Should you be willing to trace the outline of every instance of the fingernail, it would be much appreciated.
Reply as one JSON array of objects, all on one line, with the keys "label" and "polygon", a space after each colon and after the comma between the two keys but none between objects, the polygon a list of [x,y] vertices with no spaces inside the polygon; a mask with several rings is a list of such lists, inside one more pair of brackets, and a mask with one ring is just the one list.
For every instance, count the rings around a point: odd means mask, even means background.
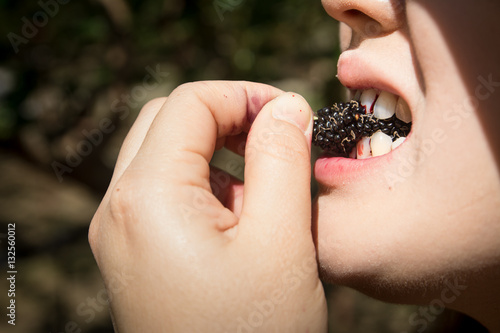
[{"label": "fingernail", "polygon": [[300,95],[293,93],[286,93],[281,95],[275,99],[273,106],[272,114],[275,119],[283,120],[288,122],[294,125],[303,131],[305,134],[308,129],[312,118],[311,114],[311,110],[307,102]]}]

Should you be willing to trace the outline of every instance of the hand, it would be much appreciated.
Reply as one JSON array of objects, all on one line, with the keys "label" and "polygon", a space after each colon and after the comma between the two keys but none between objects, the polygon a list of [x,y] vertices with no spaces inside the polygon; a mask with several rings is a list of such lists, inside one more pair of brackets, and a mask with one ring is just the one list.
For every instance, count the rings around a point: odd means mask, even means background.
[{"label": "hand", "polygon": [[[318,276],[315,250],[311,233],[310,166],[310,147],[312,128],[312,112],[305,100],[297,94],[283,92],[267,85],[244,82],[200,82],[180,86],[166,99],[153,100],[144,107],[123,144],[109,188],[90,226],[89,240],[108,292],[116,331],[126,332],[326,332],[327,311],[323,288]],[[242,147],[245,141],[245,184],[219,171],[210,171],[209,162],[215,149],[224,145],[229,148]]]}]

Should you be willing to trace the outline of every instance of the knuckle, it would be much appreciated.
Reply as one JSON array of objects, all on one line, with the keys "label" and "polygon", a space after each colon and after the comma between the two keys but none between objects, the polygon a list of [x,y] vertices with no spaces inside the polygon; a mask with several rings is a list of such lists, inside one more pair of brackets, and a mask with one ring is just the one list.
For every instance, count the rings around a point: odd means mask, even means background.
[{"label": "knuckle", "polygon": [[129,216],[132,209],[131,208],[135,205],[137,200],[134,189],[134,180],[131,179],[124,174],[111,190],[108,206],[109,212],[113,221],[122,221]]},{"label": "knuckle", "polygon": [[96,215],[91,222],[89,227],[88,236],[88,241],[91,249],[94,254],[95,257],[97,257],[98,249],[99,251],[98,244],[98,218]]},{"label": "knuckle", "polygon": [[134,227],[135,217],[133,213],[137,208],[139,194],[135,189],[137,184],[133,177],[129,176],[125,173],[116,184],[108,189],[107,199],[105,198],[96,212],[90,224],[88,232],[88,240],[93,254],[98,264],[108,257],[110,253],[119,248],[121,253],[127,252],[127,245],[135,231]]},{"label": "knuckle", "polygon": [[173,90],[169,97],[170,98],[174,98],[183,97],[195,94],[195,92],[201,88],[201,87],[207,85],[203,82],[189,82],[187,83],[183,83]]},{"label": "knuckle", "polygon": [[155,98],[147,102],[142,108],[140,112],[140,115],[152,113],[156,113],[157,109],[159,109],[168,99],[168,97],[158,97],[160,98]]},{"label": "knuckle", "polygon": [[169,98],[174,100],[181,99],[187,101],[191,101],[196,100],[204,102],[207,96],[214,96],[221,89],[221,85],[216,83],[213,81],[197,81],[193,82],[184,83],[175,88],[170,95]]}]

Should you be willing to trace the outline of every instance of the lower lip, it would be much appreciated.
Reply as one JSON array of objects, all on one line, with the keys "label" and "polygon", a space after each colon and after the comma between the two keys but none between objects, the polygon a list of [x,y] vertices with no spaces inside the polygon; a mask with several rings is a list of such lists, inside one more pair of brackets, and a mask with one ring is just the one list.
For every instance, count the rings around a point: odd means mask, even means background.
[{"label": "lower lip", "polygon": [[343,185],[361,178],[371,177],[375,175],[386,168],[393,158],[393,153],[397,151],[396,149],[395,151],[381,156],[364,159],[356,159],[340,157],[329,157],[326,155],[321,156],[315,163],[314,170],[314,174],[316,179],[320,184],[331,187]]}]

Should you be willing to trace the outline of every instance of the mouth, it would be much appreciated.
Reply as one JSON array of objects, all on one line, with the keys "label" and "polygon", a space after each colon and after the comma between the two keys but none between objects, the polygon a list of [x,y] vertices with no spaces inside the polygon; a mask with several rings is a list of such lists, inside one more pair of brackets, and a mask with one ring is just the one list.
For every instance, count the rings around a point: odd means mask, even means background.
[{"label": "mouth", "polygon": [[373,89],[351,91],[352,101],[347,103],[336,103],[332,106],[318,110],[314,121],[313,143],[325,150],[325,156],[336,157],[343,157],[353,159],[368,159],[388,154],[402,145],[410,133],[412,124],[412,116],[409,106],[403,98],[389,92]]},{"label": "mouth", "polygon": [[[350,183],[356,184],[377,183],[377,186],[388,185],[387,177],[393,174],[400,174],[400,169],[406,160],[415,159],[418,151],[415,141],[419,138],[412,134],[418,131],[418,122],[421,115],[415,111],[422,107],[424,99],[418,81],[417,73],[414,69],[410,54],[395,61],[392,54],[387,52],[387,48],[376,49],[367,44],[355,49],[345,50],[339,57],[337,75],[340,82],[349,90],[351,99],[361,107],[358,117],[363,125],[370,125],[371,129],[354,133],[355,141],[352,132],[346,133],[351,138],[344,141],[345,148],[332,149],[331,145],[319,144],[324,150],[323,155],[315,161],[314,175],[319,184],[325,186],[325,190],[344,186]],[[319,142],[319,132],[330,129],[325,122],[321,127],[315,126],[317,132],[313,134],[313,141]],[[315,125],[324,120],[330,120],[318,114]],[[322,139],[328,138],[328,142],[335,137],[325,132]],[[351,145],[346,145],[347,141],[352,141]]]},{"label": "mouth", "polygon": [[[403,161],[411,155],[412,118],[412,113],[408,104],[403,98],[393,93],[379,89],[370,88],[350,91],[352,101],[348,103],[339,103],[329,108],[320,109],[314,122],[313,143],[323,148],[325,152],[315,161],[314,174],[319,184],[331,188],[346,185],[354,181],[373,181],[386,179],[384,175],[391,170],[397,170],[399,161]],[[349,108],[354,111],[355,126],[363,126],[363,130],[356,132],[348,131],[342,132],[340,141],[330,118],[341,105],[345,109],[350,104]]]}]

